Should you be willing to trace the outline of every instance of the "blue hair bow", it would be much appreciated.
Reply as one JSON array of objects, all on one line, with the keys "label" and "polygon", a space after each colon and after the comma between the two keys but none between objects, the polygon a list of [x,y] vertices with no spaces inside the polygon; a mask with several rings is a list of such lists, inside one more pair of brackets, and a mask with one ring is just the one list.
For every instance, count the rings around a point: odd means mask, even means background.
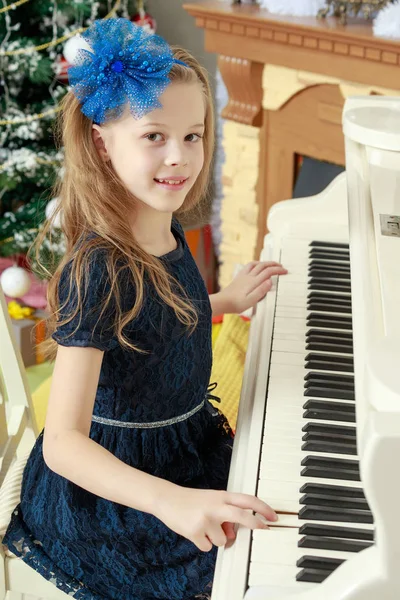
[{"label": "blue hair bow", "polygon": [[80,102],[82,112],[96,123],[101,124],[110,119],[121,116],[124,106],[129,102],[131,112],[135,118],[139,119],[147,113],[161,106],[159,98],[170,82],[168,75],[174,62],[186,66],[186,64],[174,58],[170,46],[160,36],[148,33],[125,18],[115,18],[104,20],[96,20],[82,35],[93,51],[80,49],[77,56],[77,63],[68,69],[69,82],[74,94]]}]

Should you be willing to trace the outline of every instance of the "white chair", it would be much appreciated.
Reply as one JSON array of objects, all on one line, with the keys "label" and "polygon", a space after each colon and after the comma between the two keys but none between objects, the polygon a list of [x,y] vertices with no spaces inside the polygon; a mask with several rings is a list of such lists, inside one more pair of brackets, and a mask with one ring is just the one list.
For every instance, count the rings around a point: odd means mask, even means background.
[{"label": "white chair", "polygon": [[[0,286],[0,541],[7,528],[13,510],[19,502],[23,470],[32,447],[39,432],[36,421],[26,375],[20,352],[15,340],[4,294]],[[64,600],[67,596],[9,551],[0,542],[0,600]]]}]

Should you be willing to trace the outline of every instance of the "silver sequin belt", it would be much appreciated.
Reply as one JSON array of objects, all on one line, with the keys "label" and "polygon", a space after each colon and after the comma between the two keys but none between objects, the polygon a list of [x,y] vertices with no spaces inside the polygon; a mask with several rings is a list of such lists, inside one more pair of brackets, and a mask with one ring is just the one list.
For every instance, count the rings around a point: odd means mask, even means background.
[{"label": "silver sequin belt", "polygon": [[209,384],[209,385],[205,396],[201,403],[185,414],[165,420],[150,422],[128,422],[105,418],[94,415],[92,415],[92,421],[94,422],[112,426],[116,426],[126,428],[130,428],[147,429],[163,427],[181,422],[188,419],[202,409],[206,403],[213,410],[212,405],[208,403],[208,400],[214,400],[220,403],[220,398],[209,393],[214,390],[217,386],[216,382]]}]

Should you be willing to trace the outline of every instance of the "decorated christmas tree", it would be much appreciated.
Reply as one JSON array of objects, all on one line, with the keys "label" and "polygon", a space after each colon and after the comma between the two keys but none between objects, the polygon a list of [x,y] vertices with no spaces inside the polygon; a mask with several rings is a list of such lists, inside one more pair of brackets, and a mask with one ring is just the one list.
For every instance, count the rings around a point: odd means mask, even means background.
[{"label": "decorated christmas tree", "polygon": [[[0,8],[0,256],[13,256],[26,253],[44,221],[58,200],[50,198],[52,187],[58,177],[62,177],[63,149],[57,150],[53,133],[54,122],[62,98],[68,90],[67,66],[72,64],[77,51],[77,35],[85,30],[94,19],[121,16],[129,18],[148,29],[154,29],[155,25],[145,12],[143,1],[139,0],[86,0],[19,0]],[[63,255],[64,243],[61,229],[55,228],[52,238],[42,250],[44,263],[48,264],[46,254]]]}]

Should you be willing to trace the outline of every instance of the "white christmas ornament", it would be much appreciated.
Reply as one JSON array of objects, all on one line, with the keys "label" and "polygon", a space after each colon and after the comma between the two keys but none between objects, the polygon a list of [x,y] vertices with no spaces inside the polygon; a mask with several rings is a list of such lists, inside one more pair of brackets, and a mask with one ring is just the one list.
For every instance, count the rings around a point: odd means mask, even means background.
[{"label": "white christmas ornament", "polygon": [[400,38],[400,3],[396,3],[387,6],[380,11],[373,22],[373,31],[375,36],[393,38]]},{"label": "white christmas ornament", "polygon": [[316,16],[321,8],[325,8],[326,4],[325,0],[260,0],[260,5],[268,10],[272,13],[278,14],[298,16]]},{"label": "white christmas ornament", "polygon": [[72,37],[67,40],[64,46],[63,53],[64,57],[70,65],[76,64],[75,63],[79,49],[84,49],[88,50],[92,52],[92,49],[86,41],[79,34]]},{"label": "white christmas ornament", "polygon": [[31,286],[31,280],[27,271],[20,267],[16,266],[12,266],[3,271],[0,277],[0,283],[5,295],[14,298],[20,298],[28,292]]},{"label": "white christmas ornament", "polygon": [[[52,218],[55,211],[58,205],[59,200],[56,196],[56,198],[51,199],[46,206],[45,213],[48,220]],[[53,227],[60,229],[61,227],[61,212],[58,212],[53,222]]]}]

